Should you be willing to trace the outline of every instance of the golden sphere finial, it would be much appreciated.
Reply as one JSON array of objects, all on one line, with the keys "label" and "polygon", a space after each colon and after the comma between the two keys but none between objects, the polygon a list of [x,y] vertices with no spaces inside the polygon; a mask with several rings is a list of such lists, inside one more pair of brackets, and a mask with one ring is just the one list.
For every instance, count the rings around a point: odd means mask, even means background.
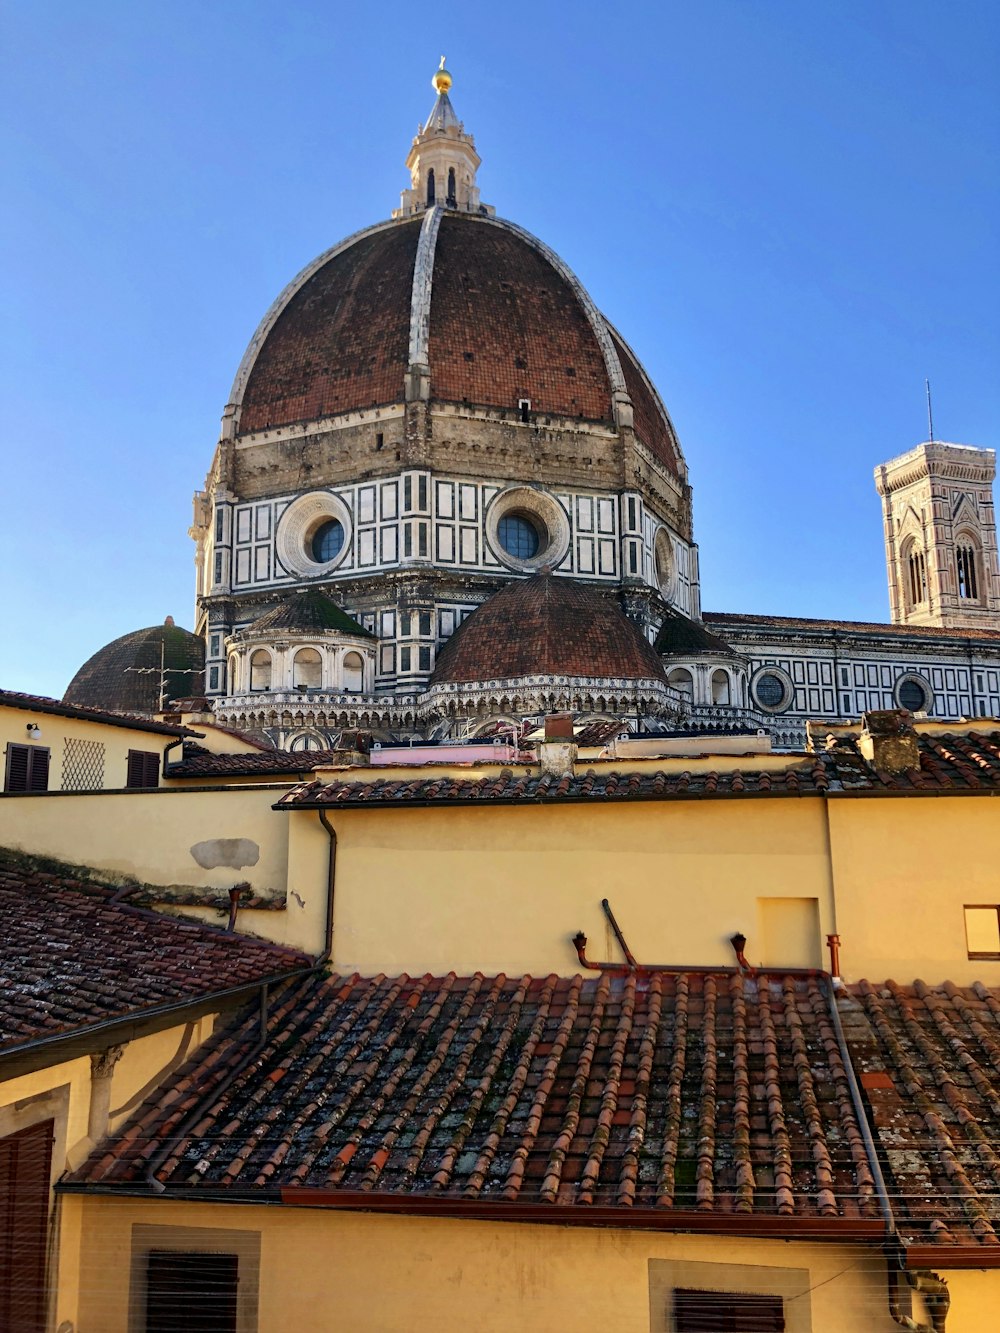
[{"label": "golden sphere finial", "polygon": [[439,67],[432,79],[432,85],[438,94],[442,95],[447,93],[451,87],[453,82],[451,74],[445,67],[445,57],[441,55]]}]

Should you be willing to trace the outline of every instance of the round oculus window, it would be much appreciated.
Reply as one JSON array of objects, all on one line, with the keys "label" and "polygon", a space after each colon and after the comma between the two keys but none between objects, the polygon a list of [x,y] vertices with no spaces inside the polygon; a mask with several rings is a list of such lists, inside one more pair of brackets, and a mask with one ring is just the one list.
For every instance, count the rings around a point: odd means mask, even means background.
[{"label": "round oculus window", "polygon": [[312,535],[309,548],[312,559],[317,563],[324,564],[334,560],[344,547],[345,533],[343,525],[336,519],[329,519],[320,524]]},{"label": "round oculus window", "polygon": [[898,685],[897,692],[898,701],[901,706],[912,712],[926,711],[929,707],[928,692],[923,684],[913,678],[906,678]]},{"label": "round oculus window", "polygon": [[758,702],[761,706],[770,709],[780,709],[785,701],[786,689],[783,680],[775,674],[765,672],[754,681],[754,692]]},{"label": "round oculus window", "polygon": [[530,560],[534,558],[543,544],[543,540],[535,524],[520,514],[508,514],[500,518],[498,525],[498,537],[501,545],[508,554],[518,560]]}]

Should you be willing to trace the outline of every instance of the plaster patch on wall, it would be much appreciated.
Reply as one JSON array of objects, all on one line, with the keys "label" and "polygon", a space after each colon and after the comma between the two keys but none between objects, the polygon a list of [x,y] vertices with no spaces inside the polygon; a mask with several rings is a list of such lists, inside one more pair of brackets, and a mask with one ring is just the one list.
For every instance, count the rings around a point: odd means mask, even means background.
[{"label": "plaster patch on wall", "polygon": [[249,838],[221,838],[207,840],[194,844],[190,849],[190,853],[198,865],[206,869],[225,867],[236,869],[256,865],[260,857],[260,846]]}]

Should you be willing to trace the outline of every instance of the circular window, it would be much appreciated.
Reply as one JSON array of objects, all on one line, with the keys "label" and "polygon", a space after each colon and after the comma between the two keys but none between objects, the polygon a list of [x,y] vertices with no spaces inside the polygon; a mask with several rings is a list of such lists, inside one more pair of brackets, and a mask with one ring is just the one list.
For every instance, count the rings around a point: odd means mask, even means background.
[{"label": "circular window", "polygon": [[794,692],[791,680],[783,671],[774,667],[767,667],[754,677],[751,688],[754,700],[761,709],[772,712],[784,712],[791,704]]},{"label": "circular window", "polygon": [[305,577],[311,577],[331,572],[349,560],[352,538],[352,513],[341,498],[330,492],[313,492],[295,499],[280,516],[276,537],[276,557],[281,567],[287,572]]},{"label": "circular window", "polygon": [[656,583],[660,591],[666,598],[670,597],[673,591],[674,577],[674,566],[671,540],[666,529],[661,527],[657,533],[654,544],[654,574]]},{"label": "circular window", "polygon": [[516,486],[495,495],[486,512],[486,536],[488,547],[507,567],[527,573],[534,573],[546,566],[554,568],[563,560],[569,547],[570,535],[569,519],[561,504],[553,496],[529,486]]},{"label": "circular window", "polygon": [[925,712],[930,710],[933,698],[932,692],[926,682],[920,678],[912,675],[901,678],[897,683],[895,692],[898,705],[912,712]]},{"label": "circular window", "polygon": [[510,514],[500,518],[498,525],[498,535],[501,546],[510,555],[519,560],[531,560],[536,556],[540,548],[546,544],[542,539],[534,523],[519,514]]},{"label": "circular window", "polygon": [[313,560],[317,563],[324,564],[335,559],[343,549],[345,538],[344,526],[336,519],[329,519],[320,524],[312,535],[310,548]]}]

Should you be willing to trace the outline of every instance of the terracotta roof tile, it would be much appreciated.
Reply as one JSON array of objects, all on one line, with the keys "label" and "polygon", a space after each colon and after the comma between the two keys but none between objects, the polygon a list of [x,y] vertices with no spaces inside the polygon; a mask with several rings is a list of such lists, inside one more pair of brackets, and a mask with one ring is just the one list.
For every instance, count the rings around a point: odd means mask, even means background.
[{"label": "terracotta roof tile", "polygon": [[776,771],[754,770],[754,756],[746,756],[746,768],[720,771],[665,770],[633,772],[592,768],[561,779],[535,773],[518,775],[508,768],[493,774],[451,778],[393,778],[358,781],[347,777],[329,782],[312,781],[294,788],[277,803],[280,808],[326,806],[365,807],[408,804],[467,803],[535,804],[548,802],[788,797],[889,794],[996,793],[1000,788],[1000,731],[985,733],[971,730],[968,734],[918,735],[921,769],[895,774],[879,771],[860,754],[855,738],[838,740],[829,750],[803,757],[791,756],[788,768]]},{"label": "terracotta roof tile", "polygon": [[663,667],[652,647],[609,594],[591,585],[544,572],[527,579],[510,581],[469,616],[439,650],[431,684],[525,678],[540,675],[666,680]]},{"label": "terracotta roof tile", "polygon": [[748,630],[756,631],[774,629],[824,634],[833,631],[853,631],[863,634],[960,640],[1000,640],[1000,630],[986,629],[950,631],[938,627],[781,616],[714,612],[704,612],[703,620],[724,634]]},{"label": "terracotta roof tile", "polygon": [[933,988],[918,980],[906,987],[891,980],[879,985],[863,980],[840,997],[839,1004],[846,1033],[861,1079],[901,1230],[907,1240],[941,1244],[978,1244],[1000,1248],[1000,992],[978,984],[962,989],[949,982]]},{"label": "terracotta roof tile", "polygon": [[197,746],[185,746],[184,758],[167,766],[167,776],[171,778],[196,778],[200,777],[281,775],[310,773],[318,766],[342,763],[342,757],[332,750],[290,751],[269,750],[246,753],[218,754],[210,753]]},{"label": "terracotta roof tile", "polygon": [[94,721],[130,729],[176,736],[195,735],[190,728],[155,720],[146,715],[62,702],[53,698],[0,689],[0,706],[7,706],[30,712]]},{"label": "terracotta roof tile", "polygon": [[399,401],[403,399],[408,347],[412,274],[420,225],[420,219],[406,221],[358,239],[319,268],[288,301],[262,345],[249,376],[242,403],[239,430],[243,434]]},{"label": "terracotta roof tile", "polygon": [[[614,977],[329,978],[289,986],[272,1013],[269,1045],[185,1131],[156,1176],[168,1186],[256,1189],[308,1186],[364,1193],[549,1204],[558,1207],[649,1207],[756,1216],[878,1219],[878,1205],[826,1001],[817,980],[787,977],[759,981],[724,973]],[[104,1146],[75,1178],[104,1186],[140,1179],[151,1154],[145,1146],[175,1134],[196,1088],[212,1091],[245,1056],[246,1042],[220,1033],[137,1117],[110,1148]]]},{"label": "terracotta roof tile", "polygon": [[0,856],[0,1054],[14,1053],[23,1043],[70,1034],[94,1022],[139,1015],[152,1007],[196,999],[309,966],[311,960],[303,954],[196,922],[162,915],[114,901],[114,890],[25,869],[13,858]]},{"label": "terracotta roof tile", "polygon": [[612,420],[611,386],[601,348],[580,301],[568,283],[532,244],[503,225],[447,213],[442,219],[435,252],[428,349],[433,399],[516,409],[520,397],[530,399],[533,412],[608,422]]}]

